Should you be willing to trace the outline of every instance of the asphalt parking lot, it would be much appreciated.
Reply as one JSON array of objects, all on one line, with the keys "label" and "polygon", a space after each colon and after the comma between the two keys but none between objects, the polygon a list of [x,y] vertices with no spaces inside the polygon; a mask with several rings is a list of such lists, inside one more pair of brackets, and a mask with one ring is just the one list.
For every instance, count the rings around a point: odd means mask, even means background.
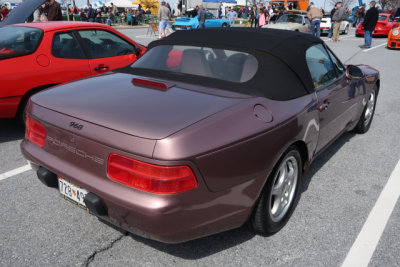
[{"label": "asphalt parking lot", "polygon": [[[381,86],[374,119],[368,133],[361,135],[346,132],[311,165],[304,181],[301,198],[293,215],[283,230],[269,238],[253,234],[246,226],[230,231],[181,244],[169,245],[145,239],[112,227],[62,198],[57,190],[48,188],[41,184],[33,171],[26,167],[27,163],[21,154],[19,146],[25,131],[15,120],[0,120],[0,217],[0,266],[178,266],[343,266],[400,266],[400,206],[398,198],[400,190],[400,114],[399,110],[400,96],[398,79],[400,75],[400,51],[388,50],[386,46],[386,38],[373,39],[372,49],[362,50],[357,46],[363,44],[363,39],[354,37],[354,29],[346,36],[341,35],[341,42],[333,43],[322,37],[337,55],[348,64],[368,64],[381,71]],[[122,29],[119,31],[146,45],[157,37],[146,36],[147,29]]]}]

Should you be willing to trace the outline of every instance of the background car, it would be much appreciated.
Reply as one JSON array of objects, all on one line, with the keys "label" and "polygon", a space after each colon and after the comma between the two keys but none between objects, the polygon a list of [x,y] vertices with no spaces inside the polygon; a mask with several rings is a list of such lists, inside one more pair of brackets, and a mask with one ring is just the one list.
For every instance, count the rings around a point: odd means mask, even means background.
[{"label": "background car", "polygon": [[55,87],[32,96],[27,109],[26,136],[21,145],[22,152],[37,172],[39,179],[48,186],[57,188],[63,196],[89,209],[92,213],[117,226],[142,236],[168,243],[177,243],[239,227],[248,222],[254,231],[263,235],[270,235],[282,229],[293,212],[300,193],[303,174],[314,159],[345,131],[367,132],[371,125],[380,84],[379,71],[364,64],[344,66],[320,38],[294,31],[233,27],[225,29],[212,28],[199,31],[177,31],[165,38],[151,43],[143,56],[129,67]]},{"label": "background car", "polygon": [[396,49],[400,49],[400,23],[395,23],[397,24],[394,24],[388,35],[387,43],[387,47],[389,48]]},{"label": "background car", "polygon": [[[176,18],[174,23],[172,25],[172,29],[175,30],[187,30],[194,29],[198,28],[199,24],[198,18],[197,15],[193,17],[188,16],[184,17]],[[220,27],[229,27],[230,25],[229,20],[225,19],[220,19],[216,18],[213,14],[208,11],[206,11],[206,13],[205,28]]]},{"label": "background car", "polygon": [[[328,16],[324,16],[321,20],[320,26],[321,34],[328,34],[331,27],[331,18]],[[339,30],[339,32],[343,34],[348,34],[350,26],[350,25],[349,21],[342,21]]]},{"label": "background car", "polygon": [[263,28],[278,29],[296,31],[300,32],[309,33],[310,29],[310,24],[308,19],[305,13],[300,13],[293,12],[289,13],[286,13],[281,16],[274,24],[268,24],[263,26]]},{"label": "background car", "polygon": [[[397,22],[395,22],[390,14],[380,13],[379,16],[378,21],[372,34],[374,37],[383,36],[388,36],[389,32],[392,29],[393,25]],[[356,33],[355,34],[357,37],[364,36],[364,31],[362,28],[362,23],[364,22],[360,22],[357,27],[356,29]]]},{"label": "background car", "polygon": [[17,24],[0,28],[0,67],[2,71],[2,85],[0,89],[0,118],[12,118],[16,116],[23,120],[25,104],[32,94],[52,86],[88,76],[110,71],[114,69],[124,67],[136,61],[147,49],[107,25],[95,23],[65,22],[46,22],[44,23],[29,23]]}]

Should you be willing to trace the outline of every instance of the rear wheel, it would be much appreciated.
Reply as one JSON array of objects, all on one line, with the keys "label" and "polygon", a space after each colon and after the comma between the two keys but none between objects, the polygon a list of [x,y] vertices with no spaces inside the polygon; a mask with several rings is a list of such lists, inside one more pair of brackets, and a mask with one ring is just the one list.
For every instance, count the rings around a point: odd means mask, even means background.
[{"label": "rear wheel", "polygon": [[257,204],[250,220],[251,227],[258,233],[262,235],[270,235],[279,231],[286,223],[290,217],[293,211],[298,198],[299,192],[300,181],[302,174],[302,163],[300,154],[298,150],[295,146],[291,146],[284,154],[278,163],[273,174],[269,178]]},{"label": "rear wheel", "polygon": [[358,123],[355,128],[354,131],[358,133],[366,133],[369,129],[371,125],[375,110],[377,95],[377,85],[375,85],[368,98],[366,105],[360,118]]},{"label": "rear wheel", "polygon": [[222,26],[222,28],[224,28],[228,27],[227,23],[223,23]]}]

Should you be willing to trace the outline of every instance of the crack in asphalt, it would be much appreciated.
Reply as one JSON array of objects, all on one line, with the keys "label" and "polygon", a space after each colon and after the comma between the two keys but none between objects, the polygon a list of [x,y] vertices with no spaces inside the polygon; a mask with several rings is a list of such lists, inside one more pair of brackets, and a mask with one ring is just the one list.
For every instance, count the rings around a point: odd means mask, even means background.
[{"label": "crack in asphalt", "polygon": [[83,266],[88,267],[90,264],[94,259],[97,254],[104,252],[112,248],[115,244],[116,243],[124,238],[124,237],[129,235],[129,233],[125,233],[123,234],[114,240],[109,244],[105,247],[95,250],[87,259],[82,265]]}]

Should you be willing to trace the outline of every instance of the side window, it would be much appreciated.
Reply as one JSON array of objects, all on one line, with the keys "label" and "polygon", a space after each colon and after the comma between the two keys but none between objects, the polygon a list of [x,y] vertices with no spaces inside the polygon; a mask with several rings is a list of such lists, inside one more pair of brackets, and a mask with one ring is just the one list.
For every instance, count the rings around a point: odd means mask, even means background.
[{"label": "side window", "polygon": [[78,32],[83,41],[83,42],[93,58],[102,58],[134,54],[135,50],[134,46],[113,33],[103,30],[82,30]]},{"label": "side window", "polygon": [[206,19],[213,19],[214,17],[213,18],[213,14],[210,13],[206,13]]},{"label": "side window", "polygon": [[332,52],[328,49],[328,52],[338,73],[340,75],[342,75],[344,73],[345,69],[343,65],[342,64]]},{"label": "side window", "polygon": [[27,27],[16,27],[10,26],[6,27],[0,28],[0,60],[10,58],[28,55],[34,52],[40,44],[43,34],[43,30]]},{"label": "side window", "polygon": [[298,16],[296,20],[296,23],[302,24],[303,22],[303,17],[302,16]]},{"label": "side window", "polygon": [[332,82],[337,78],[335,69],[334,65],[330,59],[323,45],[319,44],[309,48],[306,52],[306,59],[307,63],[311,76],[313,80],[315,89],[317,89]]},{"label": "side window", "polygon": [[73,35],[72,32],[65,32],[61,33],[56,33],[53,38],[52,49],[52,55],[55,57],[61,58],[76,59],[82,59],[86,58],[79,44]]}]

